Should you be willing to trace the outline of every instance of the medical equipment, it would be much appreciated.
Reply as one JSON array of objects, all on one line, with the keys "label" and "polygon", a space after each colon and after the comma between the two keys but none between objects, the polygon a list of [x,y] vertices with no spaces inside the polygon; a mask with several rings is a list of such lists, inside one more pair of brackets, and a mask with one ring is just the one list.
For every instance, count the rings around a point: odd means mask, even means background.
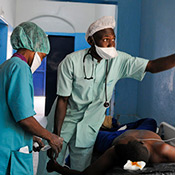
[{"label": "medical equipment", "polygon": [[[52,147],[50,145],[46,145],[39,150],[44,151],[46,151]],[[36,149],[40,147],[38,143],[36,141],[33,145],[35,148]]]},{"label": "medical equipment", "polygon": [[160,135],[163,140],[166,140],[166,142],[169,142],[167,143],[173,146],[175,146],[175,127],[165,122],[161,122],[160,125],[158,133],[158,135]]},{"label": "medical equipment", "polygon": [[42,150],[40,151],[46,151],[50,149],[52,147],[50,145],[46,145],[40,149]]},{"label": "medical equipment", "polygon": [[175,140],[175,138],[173,138],[165,140],[152,138],[148,138],[150,139],[138,139],[142,141],[147,141],[151,140],[165,142],[169,142],[173,140]]},{"label": "medical equipment", "polygon": [[[90,49],[89,49],[87,53],[84,55],[83,61],[83,65],[84,77],[85,75],[84,79],[90,80],[93,79],[94,63],[94,58],[92,57]],[[85,63],[85,59],[87,55],[90,55],[92,59],[92,72],[90,77],[88,77],[86,76]]]},{"label": "medical equipment", "polygon": [[[94,59],[92,55],[91,54],[91,50],[89,49],[87,53],[84,55],[83,61],[83,65],[84,77],[85,75],[84,79],[89,80],[93,79],[94,65]],[[87,56],[90,55],[92,59],[92,72],[90,77],[87,77],[86,73],[85,64],[85,60],[86,56]],[[105,98],[104,107],[107,108],[109,107],[109,103],[107,99],[107,84],[108,70],[108,60],[106,60],[107,64],[106,65],[106,69],[105,84]]]},{"label": "medical equipment", "polygon": [[146,140],[144,141],[148,140],[151,140],[165,142],[173,146],[175,146],[175,127],[174,127],[171,125],[165,122],[161,122],[159,129],[158,134],[162,139],[149,138],[150,139],[139,139],[143,141]]},{"label": "medical equipment", "polygon": [[[114,58],[118,56],[117,49],[116,51],[115,47],[100,47],[95,44],[95,48],[96,51],[99,56],[104,59],[107,60]],[[115,41],[114,38],[113,41]],[[95,43],[95,39],[94,42]]]}]

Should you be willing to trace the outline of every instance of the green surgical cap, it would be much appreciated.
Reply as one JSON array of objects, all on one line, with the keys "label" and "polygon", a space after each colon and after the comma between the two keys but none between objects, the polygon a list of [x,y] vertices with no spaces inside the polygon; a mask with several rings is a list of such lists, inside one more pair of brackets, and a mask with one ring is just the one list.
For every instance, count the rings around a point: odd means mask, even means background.
[{"label": "green surgical cap", "polygon": [[14,29],[12,34],[11,37],[11,42],[13,49],[17,50],[20,49],[24,48],[35,52],[40,52],[48,54],[50,50],[50,46],[48,38],[43,30],[38,26],[34,23],[30,22],[23,22]]}]

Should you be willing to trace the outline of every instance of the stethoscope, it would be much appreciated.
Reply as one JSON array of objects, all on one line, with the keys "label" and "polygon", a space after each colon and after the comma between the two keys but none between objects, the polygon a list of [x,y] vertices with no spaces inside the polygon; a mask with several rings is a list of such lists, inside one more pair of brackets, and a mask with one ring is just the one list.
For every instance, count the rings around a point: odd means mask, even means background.
[{"label": "stethoscope", "polygon": [[[84,79],[89,80],[93,79],[94,65],[94,59],[92,55],[91,54],[91,49],[89,49],[87,53],[84,55],[83,62],[83,67],[84,75]],[[90,55],[92,59],[92,72],[90,77],[87,77],[86,73],[85,64],[85,58],[89,55]],[[107,61],[106,68],[105,84],[105,98],[104,107],[107,108],[108,108],[110,104],[109,103],[107,99],[107,84],[108,70],[108,60],[105,61]]]}]

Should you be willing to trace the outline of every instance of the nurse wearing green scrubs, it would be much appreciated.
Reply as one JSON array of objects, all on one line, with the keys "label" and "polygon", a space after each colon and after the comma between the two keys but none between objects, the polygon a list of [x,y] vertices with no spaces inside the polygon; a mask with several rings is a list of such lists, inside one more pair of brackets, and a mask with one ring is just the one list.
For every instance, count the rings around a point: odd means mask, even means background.
[{"label": "nurse wearing green scrubs", "polygon": [[50,47],[48,39],[46,35],[42,29],[35,24],[30,22],[24,22],[15,28],[11,36],[11,43],[13,48],[18,51],[9,59],[0,65],[0,134],[0,159],[1,157],[0,166],[0,174],[3,175],[32,175],[33,173],[32,146],[33,146],[33,134],[47,140],[55,154],[55,159],[61,150],[63,139],[54,134],[51,133],[42,127],[34,118],[35,112],[33,106],[33,87],[32,72],[34,72],[40,64],[43,58],[49,53]]},{"label": "nurse wearing green scrubs", "polygon": [[[54,133],[64,138],[63,147],[58,157],[58,163],[63,164],[66,148],[69,148],[71,168],[81,171],[85,169],[90,164],[93,147],[98,131],[101,126],[105,116],[105,111],[112,96],[112,93],[116,83],[123,78],[132,78],[141,81],[145,74],[145,70],[153,73],[162,71],[171,68],[175,66],[175,55],[170,56],[151,61],[141,58],[135,57],[123,52],[115,50],[115,32],[114,34],[115,21],[113,17],[109,16],[105,16],[91,24],[86,34],[86,40],[91,45],[90,49],[86,49],[69,54],[60,64],[58,68],[57,91],[58,96],[57,101],[54,105],[56,106],[56,110],[54,118],[54,127],[52,123]],[[52,157],[51,152],[48,156]]]}]

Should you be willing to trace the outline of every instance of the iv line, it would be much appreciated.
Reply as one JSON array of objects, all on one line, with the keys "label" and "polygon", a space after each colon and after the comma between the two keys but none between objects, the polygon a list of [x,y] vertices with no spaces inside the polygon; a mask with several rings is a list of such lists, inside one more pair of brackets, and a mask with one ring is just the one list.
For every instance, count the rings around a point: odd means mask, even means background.
[{"label": "iv line", "polygon": [[144,141],[149,140],[153,140],[157,141],[168,142],[174,140],[175,140],[175,137],[170,139],[164,140],[151,138],[147,139],[139,139],[143,141],[146,140]]}]

